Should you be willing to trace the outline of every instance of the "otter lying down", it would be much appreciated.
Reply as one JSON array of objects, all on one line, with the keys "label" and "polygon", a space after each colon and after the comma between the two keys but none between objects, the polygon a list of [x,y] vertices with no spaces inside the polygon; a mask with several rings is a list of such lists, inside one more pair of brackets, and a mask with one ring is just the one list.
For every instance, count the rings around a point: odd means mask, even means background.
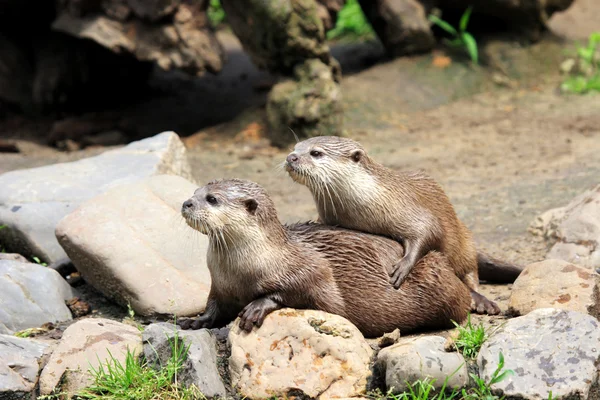
[{"label": "otter lying down", "polygon": [[443,255],[434,251],[422,258],[400,288],[395,290],[390,282],[388,269],[403,256],[403,248],[397,241],[374,235],[313,223],[282,225],[279,220],[273,202],[265,190],[254,182],[236,179],[216,180],[196,190],[193,196],[182,204],[182,214],[188,224],[209,237],[207,260],[212,282],[206,308],[203,314],[196,319],[185,319],[178,322],[185,330],[225,326],[239,315],[241,328],[249,332],[255,326],[260,327],[267,314],[280,308],[315,309],[343,316],[353,323],[367,337],[375,337],[398,328],[404,333],[419,330],[447,328],[453,326],[451,320],[462,323],[470,309],[470,291],[456,276]]}]

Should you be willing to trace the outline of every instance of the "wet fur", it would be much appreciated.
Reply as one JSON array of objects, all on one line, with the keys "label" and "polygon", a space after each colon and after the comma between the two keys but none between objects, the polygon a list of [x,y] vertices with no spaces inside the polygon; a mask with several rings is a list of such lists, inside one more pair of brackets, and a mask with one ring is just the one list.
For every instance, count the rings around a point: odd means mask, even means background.
[{"label": "wet fur", "polygon": [[[352,322],[368,337],[378,336],[398,328],[403,332],[451,327],[451,320],[459,322],[466,318],[470,302],[469,291],[456,277],[442,254],[433,252],[422,259],[400,290],[395,290],[389,282],[387,269],[396,258],[403,256],[403,248],[398,242],[386,238],[313,223],[281,225],[270,197],[262,187],[250,181],[231,179],[213,182],[197,190],[182,213],[189,225],[209,235],[208,265],[212,282],[206,311],[193,328],[223,326],[241,314],[241,323],[248,327],[248,319],[260,327],[262,311],[268,312],[283,307],[316,309],[344,316]],[[209,205],[205,199],[208,194],[218,199],[219,205]],[[256,207],[247,207],[254,200]]]}]

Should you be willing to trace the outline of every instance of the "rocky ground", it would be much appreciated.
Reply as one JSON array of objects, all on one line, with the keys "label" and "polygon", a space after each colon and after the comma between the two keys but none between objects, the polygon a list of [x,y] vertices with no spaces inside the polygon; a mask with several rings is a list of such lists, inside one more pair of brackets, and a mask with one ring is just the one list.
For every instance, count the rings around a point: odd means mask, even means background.
[{"label": "rocky ground", "polygon": [[[600,173],[600,96],[560,95],[558,66],[569,46],[551,35],[536,45],[524,47],[515,42],[490,39],[483,44],[488,66],[471,68],[441,49],[430,55],[386,61],[378,44],[341,45],[333,51],[346,69],[342,85],[346,134],[362,143],[375,159],[394,169],[423,168],[441,182],[480,248],[505,260],[530,266],[514,285],[482,285],[482,292],[497,301],[504,313],[524,317],[476,317],[489,325],[504,327],[482,349],[475,363],[482,378],[491,376],[500,350],[518,377],[497,386],[507,394],[528,398],[547,397],[544,391],[551,382],[554,395],[597,399],[598,326],[597,275],[593,269],[599,267],[598,177]],[[56,286],[39,298],[30,296],[40,285],[22,270],[37,267],[17,261],[0,261],[7,307],[0,315],[0,357],[7,361],[8,370],[0,370],[0,387],[14,387],[16,392],[33,390],[39,365],[49,361],[40,378],[41,392],[49,394],[67,366],[80,364],[82,358],[66,358],[61,355],[94,350],[77,344],[78,337],[140,345],[154,341],[130,326],[104,320],[86,321],[88,311],[76,302],[63,303],[77,295],[91,305],[93,316],[121,321],[126,315],[128,302],[145,323],[155,321],[156,315],[178,311],[184,302],[169,295],[185,281],[203,282],[207,270],[194,270],[181,253],[204,257],[203,236],[190,234],[178,214],[179,205],[191,188],[215,178],[232,177],[251,179],[263,185],[273,197],[283,223],[315,218],[316,212],[307,188],[292,183],[280,166],[289,150],[270,147],[264,133],[264,92],[256,90],[274,79],[255,70],[230,36],[229,52],[237,63],[218,77],[194,80],[195,91],[158,98],[123,112],[132,120],[155,127],[154,133],[172,129],[181,134],[185,150],[177,137],[165,134],[132,151],[113,146],[127,155],[64,167],[51,165],[105,154],[109,147],[95,147],[64,153],[28,140],[52,124],[12,119],[1,125],[6,137],[15,138],[21,153],[0,155],[1,222],[11,225],[24,202],[34,204],[32,217],[21,217],[22,229],[45,262],[55,261],[66,251],[93,287],[80,281],[73,292],[56,274],[43,280]],[[200,338],[191,375],[210,376],[201,389],[219,396],[231,387],[218,380],[217,368],[243,395],[257,396],[299,387],[307,394],[359,395],[368,379],[375,341],[366,342],[353,328],[331,316],[316,315],[348,335],[328,335],[324,345],[308,314],[281,312],[266,320],[272,324],[249,336],[240,336],[232,328],[230,369],[215,359],[213,336]],[[395,344],[376,356],[376,374],[383,374],[384,388],[407,377],[432,373],[400,362],[408,355],[429,356],[445,365],[444,374],[452,373],[462,356],[444,351],[442,338],[415,336]],[[582,39],[594,28],[598,9],[588,0],[550,21],[554,31],[568,38]],[[147,285],[136,273],[119,275],[119,267],[131,263],[152,264],[158,253],[163,264],[153,265],[162,296],[148,296]],[[260,379],[260,374],[271,367],[259,339],[276,335],[281,342],[267,346],[276,356],[283,376],[306,375],[306,382]],[[7,336],[17,331],[38,326],[50,319],[61,328],[41,334],[36,342]],[[310,365],[316,346],[316,340],[330,356]],[[305,326],[295,340],[276,326]],[[345,347],[365,349],[349,362],[342,353]],[[174,78],[168,84],[176,93],[190,83]],[[54,228],[59,219],[87,200],[84,206],[61,222],[55,239]],[[327,365],[327,376],[311,375],[312,366]],[[50,169],[21,175],[17,170],[48,165]],[[193,130],[202,121],[222,122],[219,126]],[[114,240],[118,228],[128,229],[127,241]],[[288,359],[291,350],[303,361],[300,369]],[[126,204],[143,204],[137,212],[121,212]],[[34,223],[44,211],[51,210],[38,231]],[[212,332],[220,341],[221,357],[227,332]],[[5,349],[20,347],[29,349],[23,357]],[[566,209],[535,218],[549,209],[570,205]],[[98,240],[94,226],[103,226],[104,239]],[[124,181],[120,174],[127,165],[131,169]],[[202,309],[202,290],[194,307]],[[19,309],[19,299],[31,309]],[[61,334],[71,339],[57,343]],[[72,382],[87,382],[83,375]],[[210,103],[200,93],[210,93]],[[23,313],[31,320],[14,317]],[[462,371],[456,378],[467,379]]]}]

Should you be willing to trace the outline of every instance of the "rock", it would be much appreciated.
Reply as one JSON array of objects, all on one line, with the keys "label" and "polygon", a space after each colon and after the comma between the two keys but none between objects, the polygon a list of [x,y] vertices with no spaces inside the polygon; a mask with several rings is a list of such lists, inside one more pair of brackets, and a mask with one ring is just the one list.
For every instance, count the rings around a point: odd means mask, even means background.
[{"label": "rock", "polygon": [[0,398],[9,400],[14,399],[20,399],[35,398],[34,390],[38,380],[38,374],[42,360],[42,357],[46,355],[49,348],[49,344],[35,340],[18,338],[13,336],[4,335],[0,335]]},{"label": "rock", "polygon": [[597,318],[600,316],[597,295],[600,276],[589,270],[561,260],[546,260],[528,265],[516,280],[513,285],[509,302],[509,312],[516,315],[524,315],[538,308],[550,308],[563,309],[588,313]]},{"label": "rock", "polygon": [[380,351],[377,358],[376,367],[379,373],[384,376],[387,389],[397,393],[402,393],[408,389],[406,381],[410,383],[428,377],[435,380],[434,386],[438,391],[444,384],[445,379],[449,377],[447,387],[452,388],[463,388],[470,382],[466,362],[462,355],[456,352],[448,352],[444,351],[445,338],[437,336],[425,336],[421,337],[400,339],[399,343]]},{"label": "rock", "polygon": [[12,261],[16,261],[26,263],[31,262],[21,255],[16,253],[0,253],[0,261],[5,260]]},{"label": "rock", "polygon": [[553,398],[573,398],[586,399],[590,398],[590,389],[598,383],[597,364],[600,360],[600,336],[599,321],[585,313],[549,308],[535,310],[524,316],[508,320],[505,324],[489,337],[480,350],[477,361],[481,378],[489,382],[492,373],[498,368],[499,353],[502,352],[505,362],[505,370],[512,369],[515,374],[493,385],[491,389],[500,391],[509,398],[547,399],[551,390]]},{"label": "rock", "polygon": [[340,87],[331,68],[319,61],[312,59],[296,67],[295,71],[296,79],[283,82],[276,85],[269,94],[266,109],[267,113],[269,138],[274,145],[283,147],[295,141],[294,133],[300,140],[319,135],[340,135],[342,131],[342,124],[343,120]]},{"label": "rock", "polygon": [[550,259],[561,259],[584,267],[593,268],[600,268],[600,184],[596,187],[583,193],[572,200],[569,204],[564,207],[550,210],[538,217],[531,224],[529,230],[533,233],[543,236],[552,246],[546,257]]},{"label": "rock", "polygon": [[327,65],[331,65],[334,61],[330,55],[325,36],[325,32],[317,4],[314,0],[274,0],[270,1],[256,0],[223,0],[222,5],[227,17],[228,22],[236,36],[241,42],[244,49],[259,68],[266,69],[271,72],[289,74],[293,72],[296,65],[304,63],[307,59],[318,59]]},{"label": "rock", "polygon": [[250,398],[283,397],[292,392],[300,391],[313,398],[327,399],[337,397],[352,397],[365,393],[367,381],[370,375],[369,364],[373,352],[357,328],[344,318],[319,311],[283,309],[268,315],[260,329],[247,334],[241,331],[236,320],[230,330],[229,339],[231,350],[229,365],[232,386],[243,396]]},{"label": "rock", "polygon": [[217,368],[217,356],[216,341],[211,332],[205,329],[199,330],[183,330],[168,323],[157,323],[147,326],[143,333],[144,353],[146,359],[150,365],[165,366],[172,354],[172,346],[176,328],[180,346],[189,346],[187,358],[183,367],[178,374],[178,380],[185,386],[195,385],[203,395],[209,398],[215,397],[224,398],[226,391]]},{"label": "rock", "polygon": [[368,20],[389,54],[395,57],[403,55],[426,52],[433,48],[435,41],[426,13],[425,7],[418,0],[360,0],[361,7]]},{"label": "rock", "polygon": [[206,263],[208,238],[187,226],[180,214],[181,206],[197,189],[196,185],[180,177],[169,175],[158,175],[141,182],[116,187],[84,203],[76,210],[61,220],[56,229],[56,237],[84,279],[103,294],[124,306],[129,303],[136,313],[146,316],[158,314],[174,314],[178,316],[195,316],[204,309],[210,287],[210,275]]},{"label": "rock", "polygon": [[59,384],[65,375],[64,385],[61,390],[73,394],[94,382],[89,372],[89,368],[98,368],[101,361],[104,365],[110,358],[109,353],[123,365],[126,358],[127,350],[139,355],[142,349],[141,340],[141,334],[137,328],[108,319],[98,318],[90,318],[77,321],[64,331],[61,341],[50,357],[40,376],[40,394],[49,395]]},{"label": "rock", "polygon": [[384,334],[378,341],[378,347],[382,348],[390,346],[396,343],[400,340],[401,336],[401,333],[399,329],[395,329],[395,330],[389,333]]},{"label": "rock", "polygon": [[141,61],[155,62],[159,67],[165,70],[180,69],[199,76],[207,72],[217,73],[221,70],[225,59],[223,48],[217,40],[208,20],[204,6],[208,2],[202,1],[151,1],[131,0],[124,2],[85,0],[65,0],[60,3],[57,12],[57,17],[52,24],[53,29],[81,39],[88,39],[116,53],[130,55]]},{"label": "rock", "polygon": [[0,229],[0,241],[10,250],[27,256],[35,255],[47,263],[66,257],[65,253],[58,243],[55,236],[55,228],[59,220],[72,211],[85,201],[117,185],[136,182],[156,174],[169,174],[178,175],[191,179],[191,172],[186,156],[186,151],[183,144],[174,132],[164,132],[153,137],[131,143],[123,148],[108,151],[100,155],[68,163],[62,163],[29,169],[13,171],[0,175],[0,225],[7,224],[7,229]]},{"label": "rock", "polygon": [[60,322],[72,320],[71,312],[64,302],[74,297],[74,291],[62,277],[55,271],[37,264],[25,263],[18,261],[2,260],[0,264],[0,314],[0,334],[10,334],[25,329],[38,327],[48,322]]}]

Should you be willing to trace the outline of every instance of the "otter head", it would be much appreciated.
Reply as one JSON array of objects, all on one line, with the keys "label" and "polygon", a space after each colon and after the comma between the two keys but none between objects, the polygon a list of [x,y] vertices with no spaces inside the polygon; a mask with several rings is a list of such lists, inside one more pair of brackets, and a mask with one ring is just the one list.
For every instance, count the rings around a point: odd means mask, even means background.
[{"label": "otter head", "polygon": [[210,182],[206,185],[197,189],[192,197],[183,203],[181,212],[188,225],[214,239],[227,242],[242,240],[247,242],[253,240],[264,240],[263,233],[282,230],[281,224],[278,219],[273,202],[263,188],[254,182],[237,179],[225,179]]},{"label": "otter head", "polygon": [[334,136],[317,136],[297,143],[293,151],[286,157],[285,168],[293,180],[308,187],[315,194],[323,194],[325,190],[330,189],[338,191],[348,189],[353,190],[370,175],[366,169],[370,162],[365,150],[359,143],[351,139]]}]

